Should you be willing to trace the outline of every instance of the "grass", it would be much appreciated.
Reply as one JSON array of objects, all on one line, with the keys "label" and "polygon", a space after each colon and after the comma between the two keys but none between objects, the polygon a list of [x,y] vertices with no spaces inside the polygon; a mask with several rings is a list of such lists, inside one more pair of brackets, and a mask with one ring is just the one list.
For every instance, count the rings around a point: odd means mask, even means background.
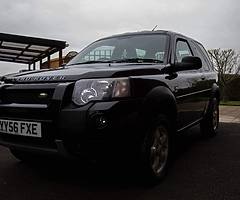
[{"label": "grass", "polygon": [[240,106],[240,101],[222,101],[221,100],[220,105],[231,106]]}]

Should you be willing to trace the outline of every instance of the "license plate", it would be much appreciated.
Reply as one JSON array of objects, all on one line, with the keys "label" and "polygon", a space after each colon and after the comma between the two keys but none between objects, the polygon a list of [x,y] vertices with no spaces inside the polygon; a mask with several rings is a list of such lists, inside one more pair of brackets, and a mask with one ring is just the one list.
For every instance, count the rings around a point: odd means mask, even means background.
[{"label": "license plate", "polygon": [[13,135],[25,136],[36,137],[40,138],[42,136],[41,129],[41,123],[36,122],[22,121],[18,121],[10,120],[0,119],[0,131],[1,133],[5,133]]}]

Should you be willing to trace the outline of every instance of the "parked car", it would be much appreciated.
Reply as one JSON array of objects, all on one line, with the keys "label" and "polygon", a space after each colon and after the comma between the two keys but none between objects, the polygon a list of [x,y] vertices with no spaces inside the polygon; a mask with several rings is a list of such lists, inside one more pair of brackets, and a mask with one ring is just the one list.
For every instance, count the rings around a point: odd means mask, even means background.
[{"label": "parked car", "polygon": [[192,39],[177,33],[166,31],[144,31],[140,32],[122,34],[104,38],[96,41],[85,48],[64,67],[54,70],[43,70],[20,73],[3,78],[4,84],[0,86],[0,144],[9,148],[13,155],[20,160],[31,161],[40,154],[61,155],[65,157],[72,157],[82,159],[105,159],[109,162],[114,159],[121,160],[134,160],[141,172],[152,180],[159,180],[165,175],[172,153],[175,136],[181,133],[192,126],[200,124],[202,133],[206,138],[216,135],[219,119],[219,89],[216,83],[217,76],[213,69],[207,53],[202,44]]}]

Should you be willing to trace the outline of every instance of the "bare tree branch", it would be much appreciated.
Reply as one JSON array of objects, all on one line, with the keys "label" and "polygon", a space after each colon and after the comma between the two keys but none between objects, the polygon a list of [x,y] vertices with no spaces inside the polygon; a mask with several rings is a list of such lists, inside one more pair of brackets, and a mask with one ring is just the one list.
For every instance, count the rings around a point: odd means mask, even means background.
[{"label": "bare tree branch", "polygon": [[223,90],[229,83],[230,82],[239,75],[240,69],[240,54],[236,53],[237,52],[232,49],[219,49],[221,48],[216,49],[208,50],[209,55],[212,62],[215,70],[218,74],[219,79],[219,83]]}]

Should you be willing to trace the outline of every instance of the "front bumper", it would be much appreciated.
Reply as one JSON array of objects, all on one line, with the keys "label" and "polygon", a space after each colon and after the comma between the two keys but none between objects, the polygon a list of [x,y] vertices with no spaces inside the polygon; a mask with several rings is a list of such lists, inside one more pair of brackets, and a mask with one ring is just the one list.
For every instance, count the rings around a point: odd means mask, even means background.
[{"label": "front bumper", "polygon": [[[24,121],[34,121],[42,123],[42,138],[35,138],[11,135],[0,133],[0,144],[6,147],[44,154],[58,155],[66,157],[81,157],[96,158],[104,156],[110,156],[118,152],[128,152],[134,146],[137,133],[137,124],[138,112],[140,100],[131,100],[103,102],[90,103],[82,107],[78,107],[71,103],[68,93],[71,89],[72,83],[64,83],[56,84],[52,97],[48,104],[44,105],[40,104],[30,104],[16,103],[0,104],[0,118],[4,119]],[[102,125],[100,119],[104,119],[105,124]],[[37,87],[33,85],[32,88]]]},{"label": "front bumper", "polygon": [[35,145],[27,144],[12,142],[7,142],[3,140],[0,140],[0,145],[6,146],[7,147],[11,149],[18,149],[23,151],[43,154],[54,155],[59,155],[65,157],[69,157],[71,156],[66,150],[64,146],[63,141],[59,140],[55,140],[55,141],[57,148],[51,148],[40,146]]}]

